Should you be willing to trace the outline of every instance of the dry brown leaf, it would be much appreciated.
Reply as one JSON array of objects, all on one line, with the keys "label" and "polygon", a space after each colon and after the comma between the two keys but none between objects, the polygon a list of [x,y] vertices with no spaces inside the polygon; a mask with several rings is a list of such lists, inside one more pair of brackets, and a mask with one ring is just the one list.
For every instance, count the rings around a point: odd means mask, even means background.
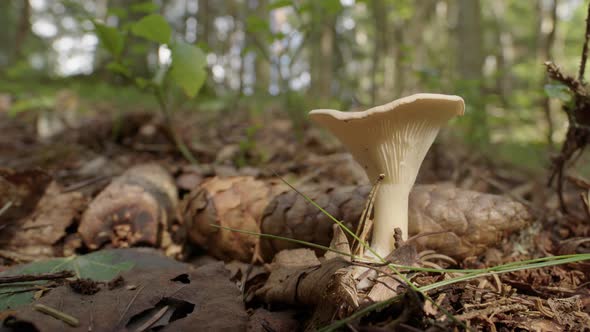
[{"label": "dry brown leaf", "polygon": [[78,217],[87,204],[87,200],[80,192],[71,192],[63,193],[61,186],[54,182],[52,182],[39,202],[34,212],[30,215],[10,225],[0,233],[0,242],[4,248],[29,256],[33,256],[37,258],[54,256],[56,254],[54,245],[67,235],[66,230]]},{"label": "dry brown leaf", "polygon": [[[346,303],[334,300],[338,299],[343,300],[341,294],[335,291],[334,286],[339,283],[339,275],[338,271],[350,266],[350,263],[340,258],[334,259],[320,263],[313,251],[308,249],[295,249],[278,252],[269,268],[271,273],[265,285],[256,292],[257,297],[269,304],[275,303],[314,307],[320,303],[326,302],[334,306],[343,306],[348,305],[354,307],[354,303]],[[351,289],[357,289],[352,279]]]},{"label": "dry brown leaf", "polygon": [[15,221],[26,216],[32,212],[44,193],[52,178],[45,172],[37,169],[22,171],[16,171],[9,169],[4,169],[0,168],[0,209],[8,205],[10,206],[0,215],[0,228],[7,223]]},{"label": "dry brown leaf", "polygon": [[295,311],[284,311],[272,312],[258,307],[250,317],[246,331],[249,332],[266,332],[270,331],[281,332],[288,332],[300,330],[300,321],[295,317],[296,313]]},{"label": "dry brown leaf", "polygon": [[[95,295],[85,295],[74,292],[69,286],[65,285],[52,290],[49,294],[41,298],[38,302],[57,309],[78,319],[81,324],[75,328],[68,326],[67,331],[109,331],[136,330],[165,307],[164,314],[151,327],[162,326],[164,331],[242,331],[246,329],[247,317],[238,289],[228,278],[228,272],[221,262],[209,264],[195,269],[188,265],[171,260],[159,254],[144,250],[129,249],[124,251],[123,257],[127,257],[136,263],[135,268],[121,274],[126,285],[136,287],[119,287],[111,289],[104,287]],[[16,310],[16,322],[33,324],[40,331],[64,331],[64,326],[62,321],[33,310],[31,305]],[[19,329],[7,329],[7,331],[15,331]],[[116,254],[122,250],[113,250]]]}]

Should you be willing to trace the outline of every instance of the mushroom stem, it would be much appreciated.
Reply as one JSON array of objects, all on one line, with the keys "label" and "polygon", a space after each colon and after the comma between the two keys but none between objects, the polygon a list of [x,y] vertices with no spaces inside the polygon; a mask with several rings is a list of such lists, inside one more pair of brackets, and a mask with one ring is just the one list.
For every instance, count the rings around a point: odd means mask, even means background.
[{"label": "mushroom stem", "polygon": [[407,238],[408,228],[408,200],[410,191],[413,183],[382,183],[376,196],[374,207],[374,220],[371,247],[380,257],[384,258],[394,250],[395,246],[395,242],[394,238],[395,228],[401,228],[403,238]]}]

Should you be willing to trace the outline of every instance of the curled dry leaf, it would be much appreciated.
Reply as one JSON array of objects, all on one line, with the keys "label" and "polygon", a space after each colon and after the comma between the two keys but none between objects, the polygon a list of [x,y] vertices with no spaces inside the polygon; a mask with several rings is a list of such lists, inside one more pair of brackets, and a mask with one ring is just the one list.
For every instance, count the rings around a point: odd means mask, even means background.
[{"label": "curled dry leaf", "polygon": [[136,245],[142,245],[157,246],[162,238],[162,230],[167,230],[171,220],[174,218],[178,200],[174,181],[165,169],[155,164],[146,164],[133,167],[114,180],[94,199],[82,217],[78,231],[83,241],[90,249],[94,250],[108,243],[115,247],[126,247]]},{"label": "curled dry leaf", "polygon": [[49,186],[40,200],[32,214],[8,225],[5,229],[0,232],[0,243],[4,248],[24,255],[38,258],[54,256],[55,252],[54,245],[66,236],[66,230],[74,221],[78,219],[80,214],[86,206],[87,200],[80,192],[62,192],[62,187],[53,181]]},{"label": "curled dry leaf", "polygon": [[51,181],[51,176],[40,170],[15,171],[11,169],[6,169],[0,168],[0,210],[7,206],[0,215],[0,228],[4,224],[24,217],[31,213],[43,195],[47,187]]},{"label": "curled dry leaf", "polygon": [[183,202],[181,210],[187,227],[187,232],[191,241],[208,249],[213,256],[227,260],[236,259],[246,261],[251,259],[258,241],[258,237],[213,227],[210,224],[228,227],[259,233],[260,229],[259,224],[263,211],[274,197],[288,189],[285,185],[276,181],[265,182],[256,180],[252,177],[233,177],[231,178],[212,178],[202,183],[198,188],[191,192]]},{"label": "curled dry leaf", "polygon": [[[255,236],[212,228],[208,224],[216,224],[238,229],[291,238],[328,246],[332,237],[332,220],[294,191],[286,190],[275,182],[263,182],[247,177],[212,178],[192,192],[183,210],[191,240],[195,243],[209,248],[213,255],[225,259],[249,260],[258,240]],[[507,197],[465,190],[447,185],[416,185],[410,194],[409,211],[409,235],[434,232],[446,232],[420,237],[415,240],[420,248],[427,248],[458,259],[483,253],[489,247],[494,246],[510,234],[523,228],[533,220],[525,206]],[[324,187],[302,190],[306,195],[351,229],[355,229],[370,190],[370,186],[346,186],[342,187]],[[298,248],[299,244],[278,239],[261,238],[260,243],[261,253],[267,261],[280,250]]]},{"label": "curled dry leaf", "polygon": [[[270,304],[289,304],[303,307],[314,312],[306,324],[306,330],[314,330],[329,323],[335,318],[344,318],[363,305],[389,299],[399,294],[398,287],[402,285],[402,281],[392,277],[389,268],[385,266],[379,266],[369,269],[365,266],[352,264],[348,256],[342,255],[326,255],[322,259],[318,259],[315,252],[309,249],[301,248],[282,251],[276,254],[271,264],[267,265],[270,274],[264,286],[254,291],[259,299]],[[418,257],[415,248],[412,244],[404,244],[389,255],[387,260],[394,263],[405,265],[417,265]],[[330,246],[333,250],[337,247],[344,252],[350,252],[350,248],[344,249],[348,244],[345,237],[343,240],[335,225],[335,235]]]},{"label": "curled dry leaf", "polygon": [[[353,271],[349,268],[351,263],[339,257],[320,262],[312,250],[301,248],[300,249],[286,250],[278,253],[269,267],[271,273],[264,286],[256,291],[256,296],[265,303],[272,304],[287,304],[316,309],[310,321],[312,325],[325,323],[334,317],[335,313],[339,312],[341,308],[354,309],[358,307],[358,300],[355,281],[352,276]],[[349,311],[342,311],[342,318]]]}]

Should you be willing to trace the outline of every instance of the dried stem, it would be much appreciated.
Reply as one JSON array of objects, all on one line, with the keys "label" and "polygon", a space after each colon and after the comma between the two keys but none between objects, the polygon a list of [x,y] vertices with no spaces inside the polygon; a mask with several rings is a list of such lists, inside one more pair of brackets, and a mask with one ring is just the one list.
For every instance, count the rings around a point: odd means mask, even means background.
[{"label": "dried stem", "polygon": [[585,73],[585,69],[588,55],[588,45],[590,37],[590,5],[589,3],[588,10],[586,20],[586,27],[583,47],[582,52],[580,65],[579,69],[578,80],[583,83],[583,78]]},{"label": "dried stem", "polygon": [[556,190],[559,200],[561,212],[567,213],[567,208],[563,194],[563,184],[566,166],[573,158],[577,152],[581,153],[590,141],[590,96],[587,91],[583,79],[588,56],[588,46],[590,38],[590,5],[589,3],[586,21],[586,27],[581,57],[579,70],[577,78],[563,74],[559,68],[554,64],[550,62],[546,62],[547,71],[549,78],[553,79],[568,87],[572,96],[573,103],[565,103],[562,108],[567,115],[569,120],[567,134],[559,155],[553,158],[552,173],[549,179],[550,186],[556,178],[557,183]]},{"label": "dried stem", "polygon": [[35,281],[44,280],[52,280],[69,278],[74,276],[74,273],[71,271],[62,271],[54,273],[47,273],[36,275],[26,275],[6,276],[0,277],[0,284]]},{"label": "dried stem", "polygon": [[[355,234],[362,240],[365,240],[366,236],[369,232],[372,225],[369,220],[373,206],[375,198],[379,188],[381,181],[385,178],[384,174],[380,174],[378,178],[374,184],[368,196],[365,207],[361,214],[357,229]],[[353,255],[361,254],[362,246],[354,239],[351,245]]]},{"label": "dried stem", "polygon": [[43,304],[38,303],[34,304],[33,308],[38,311],[46,314],[62,321],[73,327],[77,327],[80,323],[78,319],[70,315],[60,311],[56,309]]}]

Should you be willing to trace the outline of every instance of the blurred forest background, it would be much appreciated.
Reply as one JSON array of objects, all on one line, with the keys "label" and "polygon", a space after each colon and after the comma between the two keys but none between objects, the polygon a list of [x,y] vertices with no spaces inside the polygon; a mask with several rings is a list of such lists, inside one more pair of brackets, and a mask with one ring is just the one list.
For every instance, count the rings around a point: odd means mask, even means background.
[{"label": "blurred forest background", "polygon": [[[199,112],[245,109],[252,112],[274,109],[284,111],[296,124],[304,121],[306,113],[313,108],[359,109],[387,102],[415,92],[434,92],[460,95],[466,100],[467,114],[453,125],[453,131],[470,144],[501,154],[518,161],[546,166],[548,158],[539,159],[538,152],[555,149],[564,136],[568,120],[559,107],[569,97],[563,87],[546,79],[544,61],[553,60],[567,73],[576,73],[583,42],[587,2],[579,0],[495,0],[491,1],[471,0],[291,0],[167,0],[155,1],[113,0],[1,0],[0,5],[0,90],[5,108],[18,112],[49,105],[59,109],[60,91],[75,93],[91,111],[96,104],[109,103],[113,109],[158,108],[158,99],[140,91],[150,80],[157,81],[174,57],[170,45],[179,42],[199,47],[205,67],[202,84],[189,81],[183,88],[191,98],[172,107]],[[137,23],[147,16],[162,16],[171,28],[171,43],[157,37],[162,27],[147,25],[148,36],[137,29]]]}]

